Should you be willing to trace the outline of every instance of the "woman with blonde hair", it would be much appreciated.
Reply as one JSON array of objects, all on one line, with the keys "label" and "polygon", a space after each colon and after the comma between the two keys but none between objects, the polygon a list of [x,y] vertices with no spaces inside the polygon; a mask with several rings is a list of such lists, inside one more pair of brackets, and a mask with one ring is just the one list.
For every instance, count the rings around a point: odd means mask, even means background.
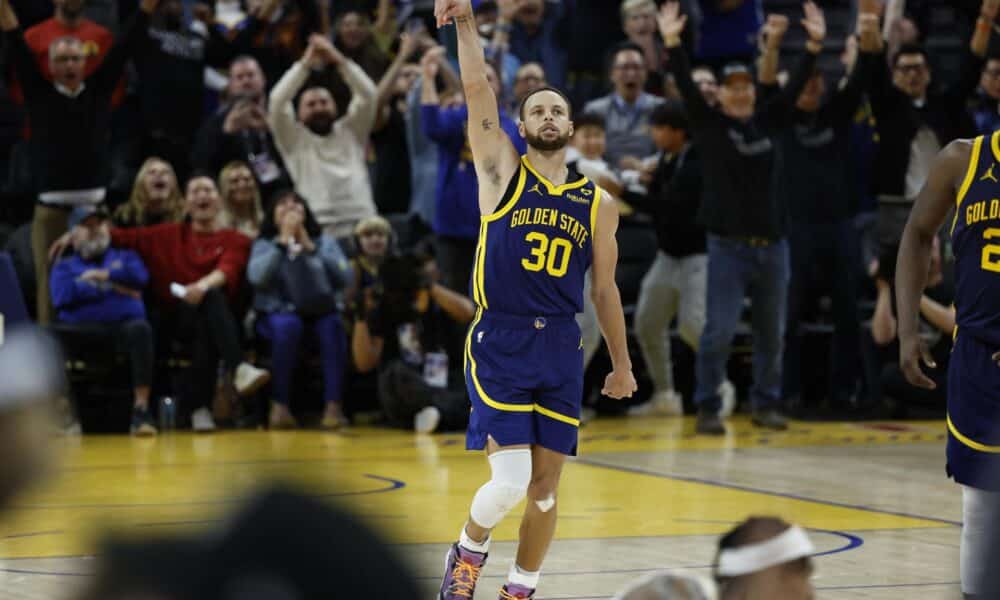
[{"label": "woman with blonde hair", "polygon": [[112,219],[116,227],[140,227],[180,221],[184,213],[183,199],[173,167],[163,159],[156,157],[149,157],[142,165],[136,177],[128,202],[118,207],[113,214]]},{"label": "woman with blonde hair", "polygon": [[223,168],[219,175],[219,186],[224,206],[220,218],[222,227],[228,229],[234,229],[253,239],[258,236],[264,213],[263,212],[260,191],[249,165],[241,161],[232,161]]}]

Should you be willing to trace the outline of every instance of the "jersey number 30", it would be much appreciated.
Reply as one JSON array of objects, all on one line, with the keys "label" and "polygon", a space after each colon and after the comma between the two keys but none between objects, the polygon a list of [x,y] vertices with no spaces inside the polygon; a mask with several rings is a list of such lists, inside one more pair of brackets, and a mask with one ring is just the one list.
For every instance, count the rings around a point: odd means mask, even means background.
[{"label": "jersey number 30", "polygon": [[[981,268],[988,271],[1000,273],[1000,244],[987,244],[983,246],[981,258]],[[983,235],[984,239],[991,239],[1000,237],[1000,228],[989,228],[984,231]]]},{"label": "jersey number 30", "polygon": [[573,247],[570,241],[560,237],[554,237],[550,239],[547,235],[539,232],[529,232],[524,239],[531,245],[531,259],[526,258],[521,261],[523,268],[529,271],[536,272],[544,270],[553,277],[563,277],[567,272],[570,258]]}]

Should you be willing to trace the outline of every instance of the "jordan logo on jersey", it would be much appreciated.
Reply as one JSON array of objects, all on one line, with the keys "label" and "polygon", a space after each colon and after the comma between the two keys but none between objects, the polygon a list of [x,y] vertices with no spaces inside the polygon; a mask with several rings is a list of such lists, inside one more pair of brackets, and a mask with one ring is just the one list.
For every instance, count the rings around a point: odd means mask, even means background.
[{"label": "jordan logo on jersey", "polygon": [[986,172],[979,180],[982,181],[989,180],[1000,183],[993,173],[994,168],[996,165],[996,163],[993,163]]},{"label": "jordan logo on jersey", "polygon": [[544,196],[544,194],[540,188],[540,183],[535,183],[533,187],[528,190],[528,192],[535,192],[539,194],[540,195]]}]

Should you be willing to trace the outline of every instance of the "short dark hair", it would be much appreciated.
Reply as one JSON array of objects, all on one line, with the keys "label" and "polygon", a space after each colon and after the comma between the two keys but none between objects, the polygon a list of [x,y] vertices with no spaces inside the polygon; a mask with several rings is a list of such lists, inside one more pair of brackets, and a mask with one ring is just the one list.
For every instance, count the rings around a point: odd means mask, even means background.
[{"label": "short dark hair", "polygon": [[664,126],[690,133],[690,128],[689,119],[681,104],[677,102],[671,102],[667,101],[654,108],[650,116],[650,125],[654,127],[659,126]]},{"label": "short dark hair", "polygon": [[524,119],[524,111],[527,101],[536,94],[547,91],[555,93],[563,99],[567,106],[569,112],[569,116],[572,117],[572,105],[566,94],[556,88],[549,86],[545,86],[532,91],[523,98],[519,106],[519,117],[522,122]]},{"label": "short dark hair", "polygon": [[633,42],[626,40],[615,45],[609,50],[606,56],[606,72],[610,73],[612,71],[616,59],[619,54],[626,51],[635,51],[644,56],[644,52],[641,46]]},{"label": "short dark hair", "polygon": [[929,55],[925,47],[919,44],[903,44],[892,57],[892,67],[896,67],[900,58],[905,55],[921,55],[929,67]]},{"label": "short dark hair", "polygon": [[274,221],[274,208],[276,204],[287,197],[292,197],[304,208],[304,224],[306,231],[310,238],[317,239],[322,234],[322,229],[312,212],[306,200],[292,188],[284,188],[277,191],[271,195],[264,210],[258,236],[263,239],[270,239],[276,237],[279,232],[279,224]]},{"label": "short dark hair", "polygon": [[207,178],[218,188],[216,176],[208,170],[204,169],[196,169],[188,176],[184,182],[183,190],[186,194],[189,185],[196,179]]},{"label": "short dark hair", "polygon": [[606,119],[600,114],[592,112],[584,112],[573,119],[574,128],[578,130],[584,127],[595,127],[606,131]]}]

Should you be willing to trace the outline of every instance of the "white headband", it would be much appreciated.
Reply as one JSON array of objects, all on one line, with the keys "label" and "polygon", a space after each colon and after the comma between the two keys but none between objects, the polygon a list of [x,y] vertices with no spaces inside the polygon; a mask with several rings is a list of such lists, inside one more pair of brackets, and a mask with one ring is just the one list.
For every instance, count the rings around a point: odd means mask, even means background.
[{"label": "white headband", "polygon": [[717,572],[718,576],[729,577],[741,576],[761,571],[774,566],[811,555],[816,549],[803,529],[797,526],[791,526],[781,534],[768,540],[735,548],[724,549],[719,555]]}]

